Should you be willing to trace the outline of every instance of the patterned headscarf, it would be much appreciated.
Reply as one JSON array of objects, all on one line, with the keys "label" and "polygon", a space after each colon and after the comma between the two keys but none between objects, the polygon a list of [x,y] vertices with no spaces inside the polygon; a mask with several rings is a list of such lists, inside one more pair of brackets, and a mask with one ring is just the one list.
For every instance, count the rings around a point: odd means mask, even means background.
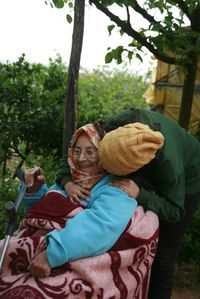
[{"label": "patterned headscarf", "polygon": [[68,150],[68,161],[70,168],[72,177],[74,182],[78,184],[84,188],[90,189],[99,181],[106,175],[106,171],[104,170],[100,164],[100,162],[98,162],[96,174],[90,175],[89,174],[78,169],[74,162],[73,158],[72,151],[75,146],[80,134],[84,132],[87,136],[94,147],[98,150],[101,139],[93,124],[88,124],[83,126],[76,130],[72,138],[71,144],[69,149]]}]

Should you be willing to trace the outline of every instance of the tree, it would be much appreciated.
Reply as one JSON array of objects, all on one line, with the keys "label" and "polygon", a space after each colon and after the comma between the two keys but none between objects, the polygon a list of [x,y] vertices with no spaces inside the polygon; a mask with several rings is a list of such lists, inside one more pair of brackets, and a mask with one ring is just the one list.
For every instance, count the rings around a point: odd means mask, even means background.
[{"label": "tree", "polygon": [[146,78],[138,75],[133,75],[126,72],[114,71],[116,72],[109,71],[104,69],[102,70],[99,69],[92,72],[94,73],[84,73],[80,75],[79,82],[79,96],[78,100],[77,113],[78,127],[79,127],[86,123],[90,123],[99,120],[104,117],[105,118],[112,116],[113,112],[118,113],[129,108],[134,107],[145,109],[148,107],[145,101],[142,97],[147,87]]},{"label": "tree", "polygon": [[80,63],[80,59],[82,50],[82,46],[84,27],[84,16],[85,0],[75,0],[74,15],[74,26],[73,30],[72,43],[70,60],[68,72],[68,76],[66,94],[65,98],[64,119],[63,142],[63,156],[66,152],[66,146],[68,146],[72,136],[75,130],[77,121],[76,113],[77,101],[78,86],[78,82]]},{"label": "tree", "polygon": [[[63,140],[63,144],[62,148],[63,156],[66,152],[66,148],[69,144],[72,136],[76,128],[77,120],[77,105],[78,85],[78,81],[80,65],[80,60],[81,56],[84,28],[85,1],[86,0],[80,0],[82,1],[76,0],[49,0],[52,7],[54,6],[58,8],[63,8],[65,4],[69,4],[68,5],[70,9],[74,7],[74,25],[73,30],[71,52],[69,66],[68,71],[68,75],[66,89],[64,111],[64,119]],[[71,23],[72,19],[71,15],[67,13],[66,18],[69,23]]]},{"label": "tree", "polygon": [[12,155],[16,154],[25,160],[30,153],[48,155],[53,152],[58,155],[61,153],[62,135],[61,128],[63,124],[63,103],[65,86],[66,86],[67,71],[59,56],[55,61],[50,60],[49,67],[38,64],[31,64],[25,60],[25,55],[22,55],[17,62],[4,64],[0,63],[0,116],[0,137],[1,141],[0,152],[0,165],[3,164],[3,176],[6,172],[6,166],[7,162]]},{"label": "tree", "polygon": [[[174,64],[182,66],[185,75],[179,119],[179,124],[183,127],[187,129],[188,127],[191,111],[197,66],[198,55],[200,54],[200,0],[148,0],[144,1],[128,0],[90,0],[90,4],[94,4],[100,11],[109,17],[113,24],[108,27],[110,34],[115,26],[119,26],[121,35],[125,33],[131,38],[129,46],[120,45],[115,49],[111,49],[106,56],[106,62],[111,62],[113,58],[120,64],[123,58],[123,54],[127,53],[128,59],[132,59],[134,55],[142,60],[141,55],[144,47],[148,50],[158,59],[169,64]],[[147,21],[148,25],[146,28],[142,28],[138,30],[134,29],[134,17],[132,17],[133,12],[137,13]],[[117,5],[126,12],[126,18],[124,19],[112,12],[113,3]],[[174,10],[178,10],[180,15],[174,16]],[[189,23],[189,30],[185,30],[186,23]],[[159,10],[159,18],[155,15]]]}]

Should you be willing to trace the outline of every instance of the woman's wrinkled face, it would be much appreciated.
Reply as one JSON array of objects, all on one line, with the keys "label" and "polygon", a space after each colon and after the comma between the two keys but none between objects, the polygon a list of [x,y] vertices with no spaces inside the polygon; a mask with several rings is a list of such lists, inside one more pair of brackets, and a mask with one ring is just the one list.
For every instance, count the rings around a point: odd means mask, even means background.
[{"label": "woman's wrinkled face", "polygon": [[90,175],[95,174],[97,173],[99,158],[98,160],[98,155],[97,150],[91,142],[86,134],[87,133],[81,133],[77,140],[72,152],[73,158],[73,160],[77,168],[81,171],[88,173]]}]

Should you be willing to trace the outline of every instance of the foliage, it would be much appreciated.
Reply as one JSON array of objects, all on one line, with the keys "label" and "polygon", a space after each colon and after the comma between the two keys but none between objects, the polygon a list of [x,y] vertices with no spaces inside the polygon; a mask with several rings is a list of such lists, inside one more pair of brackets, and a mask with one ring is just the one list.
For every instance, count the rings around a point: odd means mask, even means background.
[{"label": "foliage", "polygon": [[192,261],[196,263],[200,268],[200,205],[199,203],[198,208],[193,218],[192,223],[188,230],[187,231],[181,251],[179,257],[180,260],[183,260],[187,262],[191,262]]},{"label": "foliage", "polygon": [[[113,49],[109,47],[105,59],[106,63],[110,63],[113,59],[119,64],[128,59],[130,61],[135,57],[142,61],[145,50],[151,53],[159,60],[169,64],[179,65],[184,72],[184,82],[181,103],[181,107],[178,121],[179,125],[188,130],[194,90],[198,56],[200,55],[200,24],[199,20],[200,10],[200,4],[199,0],[186,0],[182,1],[166,0],[143,0],[139,1],[135,0],[89,0],[89,4],[93,5],[110,19],[112,23],[108,27],[108,31],[110,35],[115,31],[119,32],[121,36],[125,34],[129,39],[129,43],[122,42]],[[139,29],[135,20],[136,13],[143,21],[143,25]],[[52,3],[59,2],[58,8],[64,5],[69,0],[48,0]],[[115,10],[116,6],[120,9]]]},{"label": "foliage", "polygon": [[200,276],[200,202],[198,206],[198,207],[193,217],[191,225],[189,227],[186,232],[181,249],[180,254],[179,252],[176,274],[176,284],[181,285],[186,287],[190,287],[194,288],[195,286],[199,286]]},{"label": "foliage", "polygon": [[[111,62],[114,58],[118,64],[124,60],[124,55],[130,60],[134,55],[142,61],[142,55],[145,48],[160,61],[170,64],[179,65],[182,69],[184,73],[184,82],[178,123],[187,130],[188,129],[191,112],[197,67],[197,63],[200,52],[200,24],[199,20],[200,10],[200,0],[194,0],[193,1],[187,0],[181,1],[165,0],[145,0],[141,1],[133,0],[90,0],[90,4],[94,4],[100,11],[110,18],[114,24],[109,25],[108,30],[110,34],[116,26],[121,35],[126,34],[130,39],[129,45],[119,45],[114,49],[109,50],[106,56],[106,61]],[[144,25],[138,29],[134,17],[135,12],[141,17]],[[121,9],[113,12],[113,4],[117,5]]]},{"label": "foliage", "polygon": [[145,79],[138,75],[133,75],[123,72],[117,71],[113,73],[105,70],[97,70],[92,74],[86,73],[81,75],[79,81],[79,86],[78,115],[78,127],[85,123],[92,122],[102,117],[106,117],[114,113],[117,113],[121,111],[129,108],[135,106],[139,108],[143,108],[147,106],[142,96],[147,86]]},{"label": "foliage", "polygon": [[16,62],[12,63],[0,64],[0,80],[2,83],[0,87],[0,112],[1,116],[0,123],[0,136],[2,141],[0,151],[0,163],[5,162],[12,156],[13,152],[18,153],[21,157],[26,159],[26,156],[32,151],[36,153],[50,153],[52,150],[61,151],[62,133],[63,120],[62,115],[62,107],[64,95],[64,89],[67,73],[59,57],[54,61],[50,60],[50,66],[46,67],[40,64],[31,64],[26,61],[24,54]]},{"label": "foliage", "polygon": [[[141,1],[133,0],[90,0],[88,4],[97,6],[95,7],[110,18],[112,23],[108,26],[109,35],[116,29],[121,35],[126,34],[131,38],[127,46],[119,45],[114,49],[110,49],[106,56],[106,62],[109,63],[114,59],[119,64],[124,60],[123,53],[130,60],[135,56],[141,60],[145,48],[151,52],[158,59],[167,63],[184,65],[190,63],[190,54],[193,53],[200,55],[200,26],[199,22],[200,6],[199,0],[187,0],[183,1],[163,0],[145,0]],[[62,8],[68,3],[69,7],[73,7],[73,0],[48,0],[53,7]],[[136,30],[134,14],[137,13],[143,20],[143,27]],[[117,5],[121,9],[116,10],[113,10]]]},{"label": "foliage", "polygon": [[[2,177],[1,176],[0,183],[0,233],[1,239],[5,233],[6,225],[7,219],[8,221],[8,216],[6,213],[5,204],[7,201],[11,201],[15,202],[16,196],[17,198],[18,186],[18,181],[13,179],[13,173],[9,168],[7,175]],[[15,161],[13,161],[13,166],[15,165]]]},{"label": "foliage", "polygon": [[[0,108],[1,117],[0,122],[0,137],[2,141],[0,149],[0,163],[6,163],[13,154],[17,154],[21,157],[28,161],[32,155],[46,156],[53,155],[57,157],[61,155],[62,142],[64,99],[66,86],[67,70],[59,57],[54,61],[50,60],[49,67],[38,64],[31,64],[26,61],[23,54],[16,63],[12,63],[0,64],[0,80],[2,84],[0,87],[0,99],[1,103]],[[84,73],[80,75],[80,88],[78,104],[78,125],[96,120],[102,115],[107,115],[116,112],[134,105],[144,106],[144,99],[142,99],[142,95],[146,87],[145,79],[137,75],[132,75],[120,72],[108,73],[110,72],[96,70],[93,74]]]},{"label": "foliage", "polygon": [[53,7],[59,8],[59,9],[64,7],[66,4],[70,10],[69,13],[66,14],[66,19],[68,23],[71,23],[73,19],[72,20],[71,12],[74,6],[73,0],[45,0],[45,2],[48,6],[49,3],[53,9]]},{"label": "foliage", "polygon": [[[198,0],[188,1],[154,0],[141,1],[123,0],[91,0],[90,3],[95,5],[99,10],[109,17],[112,22],[108,27],[109,34],[116,30],[118,30],[121,35],[125,33],[131,38],[127,45],[119,45],[114,49],[110,49],[106,56],[106,62],[111,62],[113,59],[120,63],[124,60],[124,55],[129,59],[135,56],[142,60],[143,51],[145,47],[147,49],[158,59],[167,63],[180,64],[182,65],[190,63],[190,54],[193,53],[200,54],[199,46],[200,40],[200,26],[198,21],[200,10],[200,4]],[[144,19],[142,28],[136,29],[134,18],[135,12]],[[116,5],[120,8],[117,10],[113,9]]]}]

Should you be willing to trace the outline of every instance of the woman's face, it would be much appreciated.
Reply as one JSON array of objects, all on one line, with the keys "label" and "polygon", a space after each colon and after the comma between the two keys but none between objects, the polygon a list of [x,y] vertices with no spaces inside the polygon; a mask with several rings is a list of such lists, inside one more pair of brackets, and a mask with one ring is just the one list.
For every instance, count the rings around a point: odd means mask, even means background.
[{"label": "woman's face", "polygon": [[76,166],[79,170],[87,173],[91,175],[97,173],[99,158],[98,160],[98,155],[97,150],[91,142],[85,133],[81,133],[77,140],[75,147],[73,149],[73,159]]}]

